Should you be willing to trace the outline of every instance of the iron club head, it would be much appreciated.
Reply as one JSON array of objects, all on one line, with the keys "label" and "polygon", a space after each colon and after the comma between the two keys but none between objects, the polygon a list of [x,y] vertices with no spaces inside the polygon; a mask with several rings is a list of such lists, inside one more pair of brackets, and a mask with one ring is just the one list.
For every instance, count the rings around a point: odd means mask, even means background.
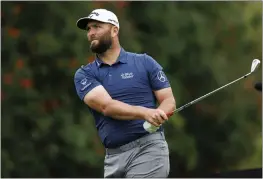
[{"label": "iron club head", "polygon": [[252,62],[251,68],[251,72],[254,72],[258,67],[260,63],[260,60],[256,59],[255,58]]}]

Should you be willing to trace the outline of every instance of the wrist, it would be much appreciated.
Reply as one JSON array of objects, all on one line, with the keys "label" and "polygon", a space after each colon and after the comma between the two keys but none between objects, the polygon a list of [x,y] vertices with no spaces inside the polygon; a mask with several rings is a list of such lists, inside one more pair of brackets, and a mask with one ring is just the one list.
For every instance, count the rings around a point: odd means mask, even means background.
[{"label": "wrist", "polygon": [[146,115],[145,110],[147,110],[147,108],[145,107],[139,106],[135,106],[136,110],[136,117],[140,119],[145,119],[145,113]]}]

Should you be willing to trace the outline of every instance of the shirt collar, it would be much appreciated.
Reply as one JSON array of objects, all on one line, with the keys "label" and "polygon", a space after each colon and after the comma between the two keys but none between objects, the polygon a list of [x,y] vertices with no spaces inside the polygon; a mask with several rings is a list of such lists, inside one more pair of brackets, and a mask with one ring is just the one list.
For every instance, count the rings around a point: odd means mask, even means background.
[{"label": "shirt collar", "polygon": [[[116,62],[115,61],[115,65],[117,63],[123,63],[123,64],[127,63],[127,59],[126,52],[122,47],[121,50]],[[101,67],[103,63],[104,65],[105,63],[100,59],[99,58],[96,54],[96,58],[95,61],[98,67]]]}]

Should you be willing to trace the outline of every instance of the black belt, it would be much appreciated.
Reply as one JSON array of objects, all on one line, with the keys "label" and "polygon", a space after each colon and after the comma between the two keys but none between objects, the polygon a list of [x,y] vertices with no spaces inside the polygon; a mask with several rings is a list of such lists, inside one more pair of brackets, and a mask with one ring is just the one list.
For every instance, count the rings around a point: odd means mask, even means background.
[{"label": "black belt", "polygon": [[120,153],[124,152],[136,147],[140,146],[140,145],[145,143],[149,141],[156,140],[165,140],[165,137],[163,132],[156,132],[154,133],[148,134],[140,138],[126,144],[116,148],[106,148],[106,154],[109,155]]}]

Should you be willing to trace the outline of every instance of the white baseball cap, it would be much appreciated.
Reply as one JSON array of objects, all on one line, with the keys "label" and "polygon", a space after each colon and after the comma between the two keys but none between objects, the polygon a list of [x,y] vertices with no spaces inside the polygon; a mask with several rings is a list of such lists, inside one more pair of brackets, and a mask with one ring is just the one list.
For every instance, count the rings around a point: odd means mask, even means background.
[{"label": "white baseball cap", "polygon": [[92,11],[87,17],[83,17],[78,20],[76,24],[80,29],[86,30],[86,27],[88,23],[90,20],[94,20],[106,23],[109,23],[114,25],[118,27],[119,30],[120,26],[119,28],[119,22],[117,16],[112,12],[105,9],[96,9]]}]

